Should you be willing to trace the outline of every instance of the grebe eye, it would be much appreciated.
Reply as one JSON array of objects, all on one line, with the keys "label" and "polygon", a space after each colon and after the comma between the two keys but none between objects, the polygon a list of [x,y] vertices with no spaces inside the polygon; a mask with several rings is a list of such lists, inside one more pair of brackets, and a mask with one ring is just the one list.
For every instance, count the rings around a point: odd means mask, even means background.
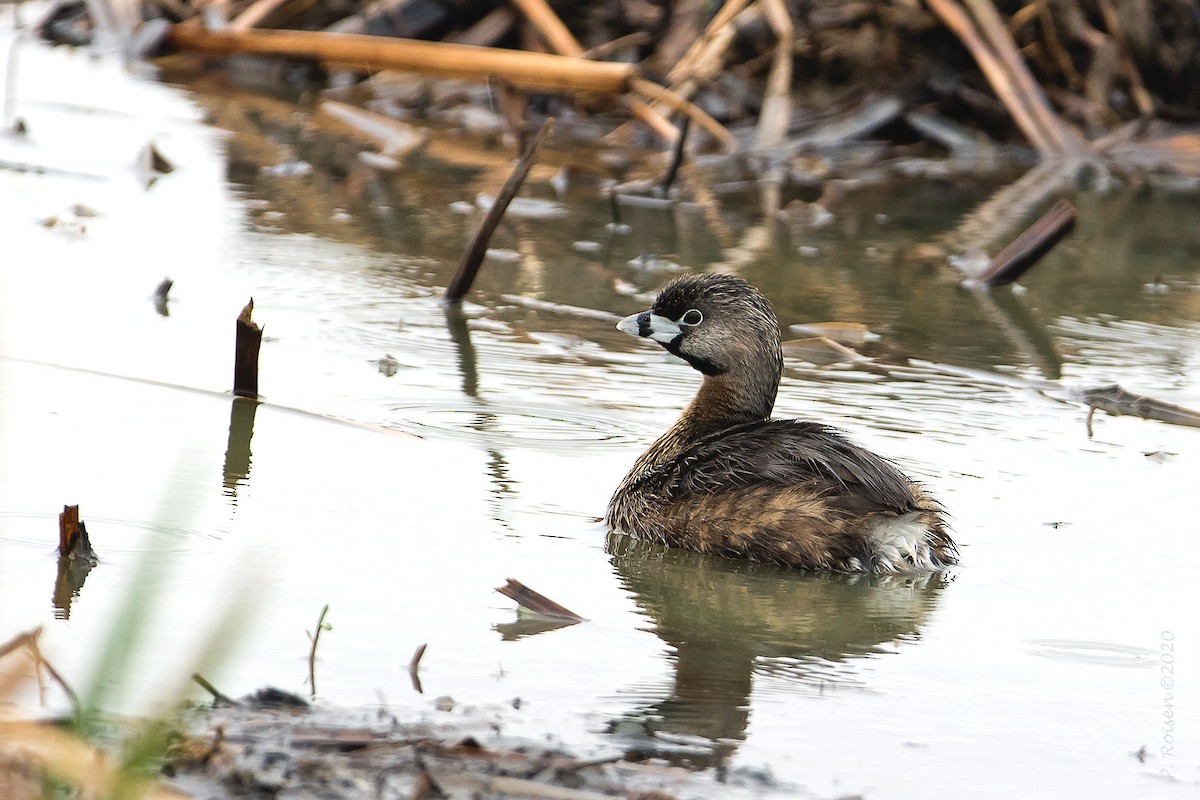
[{"label": "grebe eye", "polygon": [[680,324],[691,326],[694,326],[700,324],[704,318],[702,313],[696,309],[689,309],[680,319]]}]

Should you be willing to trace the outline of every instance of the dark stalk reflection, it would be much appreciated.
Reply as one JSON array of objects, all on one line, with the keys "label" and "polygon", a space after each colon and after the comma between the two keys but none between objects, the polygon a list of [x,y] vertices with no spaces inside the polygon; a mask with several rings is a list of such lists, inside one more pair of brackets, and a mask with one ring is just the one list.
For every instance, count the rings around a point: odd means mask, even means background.
[{"label": "dark stalk reflection", "polygon": [[233,397],[223,472],[223,493],[236,502],[238,487],[248,483],[252,463],[251,442],[258,401],[242,397]]}]

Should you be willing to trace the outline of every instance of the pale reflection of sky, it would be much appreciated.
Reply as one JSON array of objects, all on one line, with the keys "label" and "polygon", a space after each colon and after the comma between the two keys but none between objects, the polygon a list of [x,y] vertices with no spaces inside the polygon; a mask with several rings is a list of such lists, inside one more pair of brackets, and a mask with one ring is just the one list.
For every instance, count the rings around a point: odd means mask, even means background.
[{"label": "pale reflection of sky", "polygon": [[[268,683],[303,692],[308,630],[326,602],[334,629],[323,638],[318,677],[322,697],[352,706],[385,700],[432,714],[431,698],[445,694],[502,718],[505,731],[532,735],[551,730],[585,751],[615,746],[606,732],[692,691],[714,703],[721,680],[751,684],[748,715],[729,705],[735,766],[769,766],[782,779],[823,793],[868,792],[875,797],[924,797],[932,786],[954,793],[1136,795],[1174,794],[1162,757],[1139,763],[1130,753],[1161,745],[1164,697],[1158,666],[1103,666],[1069,655],[1092,641],[1158,654],[1163,630],[1194,640],[1196,525],[1189,500],[1196,484],[1200,431],[1100,415],[1088,440],[1083,408],[1035,391],[1043,377],[997,334],[1001,356],[963,366],[997,370],[988,381],[932,370],[906,379],[790,363],[777,411],[836,423],[928,484],[950,509],[966,563],[953,583],[907,605],[883,591],[854,591],[788,574],[744,586],[717,574],[701,589],[698,567],[666,561],[659,584],[638,575],[647,564],[606,555],[604,529],[595,520],[624,469],[692,396],[697,375],[646,344],[624,339],[607,321],[527,311],[480,290],[456,334],[437,299],[448,266],[424,252],[391,253],[311,233],[271,231],[252,226],[249,200],[226,184],[221,132],[199,125],[200,113],[188,97],[74,53],[24,46],[17,109],[32,131],[28,142],[0,141],[0,157],[99,177],[0,171],[0,219],[6,247],[0,270],[0,636],[45,623],[44,649],[80,682],[154,528],[159,533],[151,641],[126,684],[132,711],[188,670],[193,649],[226,603],[240,602],[241,645],[212,678],[230,695]],[[1154,320],[1113,319],[1075,307],[1047,281],[1028,295],[1063,356],[1062,391],[1110,382],[1200,407],[1195,278],[1138,307]],[[249,478],[227,483],[233,319],[250,296],[266,330],[260,386],[268,401],[254,419]],[[53,620],[55,513],[66,502],[80,504],[101,557],[66,620]],[[512,605],[491,590],[514,576],[588,617],[588,623],[507,642],[492,627],[514,621]],[[841,659],[764,649],[752,614],[770,628],[830,603],[821,641],[839,643],[838,630],[879,617],[878,637],[846,634]],[[864,313],[910,347],[922,331],[892,290]],[[669,627],[670,594],[717,603],[723,591],[747,593],[705,626],[685,614]],[[728,672],[676,674],[682,646],[714,635]],[[130,166],[139,147],[152,138],[180,167],[147,189]],[[1200,660],[1179,657],[1178,717],[1200,719]],[[580,291],[542,299],[627,314],[634,301]],[[175,279],[169,318],[156,315],[148,295],[165,275]],[[52,214],[69,219],[73,202],[96,209],[82,229],[38,224]],[[595,264],[539,264],[536,286],[571,268],[595,283]],[[425,695],[414,694],[404,665],[423,641]],[[1174,774],[1195,782],[1196,747],[1181,739]],[[782,314],[800,315],[799,301],[780,288]],[[930,302],[960,302],[969,321],[969,298],[945,291]],[[400,363],[390,379],[374,363],[388,353]],[[750,271],[790,274],[765,258]],[[1063,641],[1045,657],[1030,642]],[[660,276],[625,275],[652,290]]]}]

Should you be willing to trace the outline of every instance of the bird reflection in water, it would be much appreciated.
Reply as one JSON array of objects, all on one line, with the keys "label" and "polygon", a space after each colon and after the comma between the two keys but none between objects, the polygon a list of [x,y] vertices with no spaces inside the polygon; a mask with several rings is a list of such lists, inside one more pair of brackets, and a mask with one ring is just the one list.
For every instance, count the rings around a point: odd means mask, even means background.
[{"label": "bird reflection in water", "polygon": [[662,641],[673,650],[674,685],[667,697],[638,706],[608,727],[630,756],[658,757],[689,767],[721,766],[745,738],[755,675],[769,675],[815,693],[854,684],[853,660],[885,651],[884,644],[915,640],[951,577],[945,573],[881,576],[804,572],[766,564],[719,558],[669,548],[610,532],[606,545],[617,574]]}]

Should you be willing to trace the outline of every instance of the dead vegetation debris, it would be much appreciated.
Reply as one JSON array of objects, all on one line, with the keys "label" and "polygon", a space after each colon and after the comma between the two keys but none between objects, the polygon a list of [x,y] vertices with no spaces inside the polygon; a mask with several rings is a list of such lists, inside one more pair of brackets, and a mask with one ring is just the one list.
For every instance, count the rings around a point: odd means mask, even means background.
[{"label": "dead vegetation debris", "polygon": [[[191,735],[185,736],[174,748],[164,771],[169,785],[192,796],[321,797],[331,800],[493,797],[527,798],[541,800],[597,800],[617,797],[632,800],[668,800],[672,798],[710,796],[720,788],[713,777],[658,763],[615,754],[578,758],[560,745],[499,735],[499,722],[485,714],[469,717],[443,712],[402,721],[386,711],[332,713],[313,707],[265,705],[249,697],[236,704],[198,710]],[[729,783],[754,782],[759,790],[776,788],[763,776],[726,775]]]},{"label": "dead vegetation debris", "polygon": [[[1065,0],[1030,2],[1014,0],[735,0],[709,6],[693,0],[622,0],[606,4],[515,0],[511,5],[473,0],[231,0],[157,0],[143,4],[143,19],[129,13],[135,6],[103,0],[56,0],[36,27],[41,36],[72,45],[90,41],[98,34],[210,53],[272,55],[318,64],[340,83],[368,81],[387,69],[492,82],[499,117],[532,131],[527,116],[579,113],[610,118],[609,140],[628,141],[635,131],[671,141],[680,135],[673,118],[682,114],[698,126],[697,148],[791,153],[872,136],[898,148],[926,147],[957,155],[989,152],[1002,143],[1026,143],[1041,157],[1110,157],[1133,142],[1148,145],[1136,160],[1141,167],[1180,169],[1200,176],[1200,142],[1194,128],[1200,117],[1200,86],[1193,79],[1200,60],[1200,13],[1174,0]],[[134,37],[146,22],[170,26],[163,37]]]}]

